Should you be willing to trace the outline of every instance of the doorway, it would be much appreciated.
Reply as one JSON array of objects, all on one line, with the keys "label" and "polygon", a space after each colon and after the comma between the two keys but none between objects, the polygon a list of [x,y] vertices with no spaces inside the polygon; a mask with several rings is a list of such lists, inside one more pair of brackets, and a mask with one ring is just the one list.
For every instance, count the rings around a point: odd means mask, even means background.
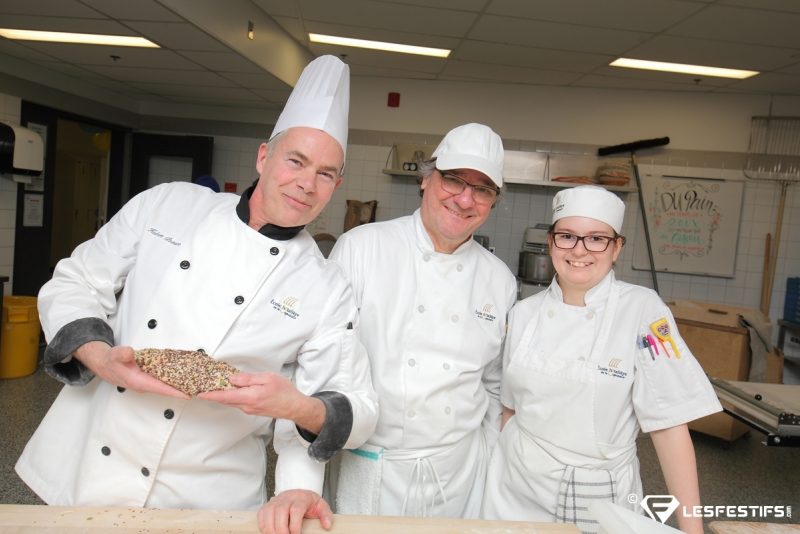
[{"label": "doorway", "polygon": [[59,118],[57,124],[56,161],[56,177],[53,189],[55,200],[52,204],[52,228],[49,264],[54,267],[59,260],[70,255],[76,246],[94,236],[97,230],[105,223],[106,213],[111,132],[104,128]]},{"label": "doorway", "polygon": [[125,140],[129,130],[116,125],[106,123],[32,103],[23,100],[21,111],[21,124],[40,133],[45,143],[45,161],[43,175],[29,184],[18,184],[16,218],[14,234],[13,294],[36,296],[43,284],[52,277],[53,269],[59,260],[70,255],[75,246],[93,236],[96,231],[122,204]]}]

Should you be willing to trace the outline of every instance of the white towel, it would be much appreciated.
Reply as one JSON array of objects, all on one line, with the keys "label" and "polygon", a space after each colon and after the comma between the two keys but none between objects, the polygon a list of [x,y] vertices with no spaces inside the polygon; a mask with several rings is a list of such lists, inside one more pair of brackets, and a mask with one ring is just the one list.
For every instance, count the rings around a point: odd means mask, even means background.
[{"label": "white towel", "polygon": [[382,473],[382,448],[366,444],[358,449],[347,449],[342,452],[337,486],[336,509],[338,514],[357,515],[378,515],[380,504],[380,485]]}]

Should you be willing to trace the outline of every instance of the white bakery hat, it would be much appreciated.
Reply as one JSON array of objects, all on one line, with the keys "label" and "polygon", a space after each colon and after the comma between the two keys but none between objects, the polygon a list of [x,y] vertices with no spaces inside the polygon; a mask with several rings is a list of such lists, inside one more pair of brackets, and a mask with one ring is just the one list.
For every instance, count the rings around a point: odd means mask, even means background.
[{"label": "white bakery hat", "polygon": [[479,171],[486,175],[500,188],[503,184],[502,174],[504,153],[501,138],[489,127],[481,124],[469,123],[455,128],[447,133],[432,155],[436,160],[436,168],[440,170],[471,169]]},{"label": "white bakery hat", "polygon": [[585,185],[561,190],[554,197],[552,205],[553,216],[552,220],[553,224],[560,219],[573,216],[588,217],[609,224],[617,234],[621,234],[625,208],[625,204],[619,197],[602,187],[590,185]]},{"label": "white bakery hat", "polygon": [[349,96],[350,90],[349,67],[335,56],[325,55],[317,58],[307,65],[301,74],[285,106],[276,123],[270,138],[292,127],[307,127],[322,130],[334,138],[346,154],[348,131]]}]

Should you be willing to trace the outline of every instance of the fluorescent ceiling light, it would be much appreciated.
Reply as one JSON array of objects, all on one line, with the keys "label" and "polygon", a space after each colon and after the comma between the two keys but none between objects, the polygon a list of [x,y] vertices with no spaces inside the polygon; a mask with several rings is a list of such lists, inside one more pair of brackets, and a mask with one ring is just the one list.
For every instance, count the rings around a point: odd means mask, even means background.
[{"label": "fluorescent ceiling light", "polygon": [[309,38],[311,42],[371,49],[386,51],[446,58],[447,58],[452,50],[400,44],[351,38],[309,33]]},{"label": "fluorescent ceiling light", "polygon": [[158,45],[142,37],[74,33],[10,29],[0,28],[0,36],[10,39],[55,42],[88,44],[117,46],[138,47],[160,48]]},{"label": "fluorescent ceiling light", "polygon": [[610,66],[671,72],[698,75],[740,79],[746,79],[760,73],[757,71],[741,70],[693,65],[652,61],[624,58],[620,58],[610,63]]}]

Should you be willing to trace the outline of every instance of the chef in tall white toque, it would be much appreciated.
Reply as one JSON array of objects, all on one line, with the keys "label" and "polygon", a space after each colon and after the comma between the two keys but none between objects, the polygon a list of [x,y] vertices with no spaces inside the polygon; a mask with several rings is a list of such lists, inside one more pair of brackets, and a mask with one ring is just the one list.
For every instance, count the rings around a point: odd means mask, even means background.
[{"label": "chef in tall white toque", "polygon": [[[339,268],[325,261],[305,226],[319,214],[342,181],[349,103],[349,68],[334,56],[322,56],[305,67],[268,141],[259,146],[255,167],[260,177],[241,197],[182,182],[159,185],[132,198],[103,228],[57,265],[52,279],[39,291],[39,310],[48,344],[44,357],[45,371],[66,384],[15,466],[22,479],[48,504],[258,510],[268,498],[265,485],[266,445],[272,435],[279,455],[275,478],[277,496],[259,513],[264,532],[299,530],[303,515],[321,518],[324,526],[330,526],[331,510],[320,497],[325,462],[340,448],[359,446],[372,433],[378,412],[366,357],[357,336],[358,318],[353,293]],[[198,349],[243,371],[230,379],[235,389],[206,393],[192,399],[141,371],[134,362],[133,348]]]}]

